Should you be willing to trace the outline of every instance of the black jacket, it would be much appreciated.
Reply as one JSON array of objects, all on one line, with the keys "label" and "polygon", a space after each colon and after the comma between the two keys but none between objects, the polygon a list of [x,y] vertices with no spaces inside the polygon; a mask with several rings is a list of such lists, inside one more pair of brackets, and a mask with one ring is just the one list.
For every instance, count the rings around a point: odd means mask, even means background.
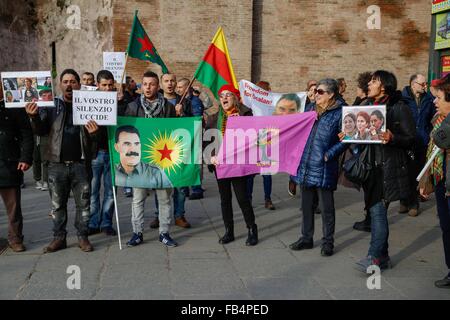
[{"label": "black jacket", "polygon": [[23,108],[11,109],[6,109],[3,100],[0,103],[0,187],[12,187],[19,186],[22,181],[23,175],[22,171],[17,170],[18,162],[24,162],[30,165],[32,164],[33,146],[33,134],[28,117]]},{"label": "black jacket", "polygon": [[[40,136],[44,136],[48,134],[48,143],[47,147],[44,151],[44,160],[52,162],[60,162],[65,119],[66,115],[66,106],[62,98],[59,97],[54,99],[55,107],[50,107],[40,108],[38,116],[31,117],[31,123],[34,133]],[[88,175],[91,176],[91,161],[94,157],[97,149],[98,131],[94,134],[89,134],[85,127],[81,126],[80,135],[82,151],[82,155],[85,162]]]},{"label": "black jacket", "polygon": [[[139,97],[134,100],[134,101],[130,103],[124,108],[123,108],[119,114],[121,116],[136,117],[140,117],[145,118],[145,112],[143,107],[142,106],[140,97]],[[162,98],[164,99],[163,113],[159,116],[162,118],[171,118],[176,117],[176,113],[175,108],[166,98]]]},{"label": "black jacket", "polygon": [[[374,148],[375,154],[375,158],[378,159],[376,165],[382,169],[383,189],[383,198],[387,201],[394,201],[408,198],[410,191],[408,169],[408,159],[409,161],[408,151],[412,150],[416,136],[416,126],[411,112],[400,91],[397,91],[393,96],[389,98],[386,104],[386,128],[392,132],[393,138],[388,144],[382,145],[370,145]],[[371,179],[381,179],[378,176]]]}]

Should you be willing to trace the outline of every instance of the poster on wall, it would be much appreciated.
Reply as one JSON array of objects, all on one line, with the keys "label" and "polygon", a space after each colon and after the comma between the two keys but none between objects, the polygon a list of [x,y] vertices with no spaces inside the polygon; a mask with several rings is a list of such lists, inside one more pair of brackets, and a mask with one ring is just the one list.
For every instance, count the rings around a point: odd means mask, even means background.
[{"label": "poster on wall", "polygon": [[433,14],[447,10],[449,10],[450,8],[450,0],[433,0],[432,5],[432,14]]},{"label": "poster on wall", "polygon": [[450,56],[443,56],[441,59],[441,78],[445,77],[446,75],[450,73]]},{"label": "poster on wall", "polygon": [[450,48],[450,12],[444,12],[446,13],[441,13],[436,15],[436,31],[435,50],[438,50],[446,48]]}]

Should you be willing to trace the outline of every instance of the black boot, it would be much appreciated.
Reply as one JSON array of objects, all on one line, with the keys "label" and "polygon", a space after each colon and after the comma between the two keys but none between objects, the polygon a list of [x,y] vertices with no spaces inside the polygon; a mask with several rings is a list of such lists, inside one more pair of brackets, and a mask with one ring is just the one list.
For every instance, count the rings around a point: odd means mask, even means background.
[{"label": "black boot", "polygon": [[248,237],[246,241],[246,245],[249,246],[253,246],[257,244],[258,242],[258,235],[257,226],[255,223],[252,227],[248,228]]},{"label": "black boot", "polygon": [[355,223],[353,227],[356,230],[360,231],[371,232],[371,219],[370,214],[371,213],[367,212],[364,220]]},{"label": "black boot", "polygon": [[230,226],[225,226],[225,233],[223,237],[219,239],[219,243],[222,244],[226,244],[235,240],[234,235],[234,226],[232,225],[228,225]]}]

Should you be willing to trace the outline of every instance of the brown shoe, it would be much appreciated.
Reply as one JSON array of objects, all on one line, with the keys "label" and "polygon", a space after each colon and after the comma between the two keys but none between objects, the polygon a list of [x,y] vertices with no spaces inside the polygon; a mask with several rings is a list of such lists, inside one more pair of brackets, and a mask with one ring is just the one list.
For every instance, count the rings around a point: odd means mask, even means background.
[{"label": "brown shoe", "polygon": [[398,212],[398,213],[402,214],[410,212],[409,211],[408,207],[404,205],[400,204],[400,206]]},{"label": "brown shoe", "polygon": [[266,208],[270,210],[275,210],[275,208],[271,200],[265,200],[265,208]]},{"label": "brown shoe", "polygon": [[59,250],[67,248],[67,246],[66,239],[54,238],[52,242],[45,248],[44,249],[44,253],[50,253],[55,252]]},{"label": "brown shoe", "polygon": [[409,210],[408,215],[412,217],[417,217],[419,214],[419,212],[417,208],[413,208]]},{"label": "brown shoe", "polygon": [[159,228],[159,220],[157,216],[150,224],[150,228],[155,229]]},{"label": "brown shoe", "polygon": [[22,244],[24,243],[9,243],[9,247],[15,252],[22,252],[26,251],[26,249],[24,245]]},{"label": "brown shoe", "polygon": [[296,194],[296,186],[297,186],[295,182],[291,181],[289,181],[288,192],[290,196],[294,197]]},{"label": "brown shoe", "polygon": [[187,221],[184,216],[183,217],[177,218],[176,217],[175,224],[178,226],[184,228],[190,228],[191,226]]},{"label": "brown shoe", "polygon": [[93,251],[93,247],[87,238],[79,238],[79,246],[83,252],[89,252]]}]

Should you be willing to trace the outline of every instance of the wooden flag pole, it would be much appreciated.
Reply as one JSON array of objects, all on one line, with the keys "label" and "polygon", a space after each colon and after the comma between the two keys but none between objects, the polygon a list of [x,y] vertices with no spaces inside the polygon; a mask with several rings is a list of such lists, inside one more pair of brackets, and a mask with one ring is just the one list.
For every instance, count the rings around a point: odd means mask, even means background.
[{"label": "wooden flag pole", "polygon": [[123,86],[122,86],[126,71],[127,64],[128,60],[128,52],[126,52],[125,55],[126,56],[124,68],[123,72],[119,86],[120,86],[120,90],[119,90],[122,95],[123,93]]},{"label": "wooden flag pole", "polygon": [[194,75],[189,83],[189,84],[182,96],[179,102],[177,103],[182,104],[188,93],[190,88],[192,87],[193,83],[195,80],[195,75]]}]

